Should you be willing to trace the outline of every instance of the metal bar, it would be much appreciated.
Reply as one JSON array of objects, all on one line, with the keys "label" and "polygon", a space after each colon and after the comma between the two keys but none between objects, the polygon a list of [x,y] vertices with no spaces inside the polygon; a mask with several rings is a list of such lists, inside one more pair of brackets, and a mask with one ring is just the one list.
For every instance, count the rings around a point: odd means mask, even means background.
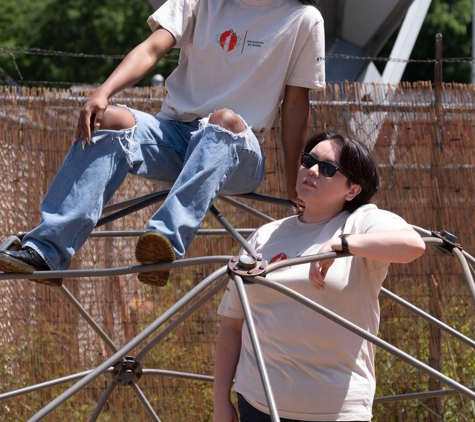
[{"label": "metal bar", "polygon": [[205,375],[185,373],[175,371],[155,369],[143,369],[142,371],[144,375],[157,375],[167,377],[173,377],[178,378],[198,381],[205,382],[214,382],[214,377]]},{"label": "metal bar", "polygon": [[94,411],[89,420],[89,422],[95,422],[99,416],[110,395],[117,385],[115,382],[111,382],[101,397]]},{"label": "metal bar", "polygon": [[104,207],[103,212],[110,212],[125,208],[150,199],[153,198],[157,198],[157,197],[162,199],[168,195],[169,190],[164,190],[160,191],[156,191],[142,196],[112,204],[108,205]]},{"label": "metal bar", "polygon": [[108,215],[100,218],[95,226],[96,228],[115,220],[124,216],[125,216],[154,204],[164,199],[168,193],[159,192],[160,195],[150,197],[139,202],[124,209],[119,210]]},{"label": "metal bar", "polygon": [[[160,341],[170,333],[175,328],[184,321],[201,307],[205,303],[211,298],[220,290],[224,287],[224,283],[229,279],[226,277],[215,286],[208,292],[204,295],[189,308],[181,315],[171,323],[163,330],[151,341],[135,356],[136,361],[140,362],[145,355]],[[219,274],[210,281],[214,281],[221,276]]]},{"label": "metal bar", "polygon": [[473,277],[470,270],[469,266],[465,257],[459,249],[455,247],[456,248],[453,248],[452,252],[457,258],[458,259],[463,271],[470,290],[472,297],[475,303],[475,285]]},{"label": "metal bar", "polygon": [[251,279],[254,282],[269,287],[290,297],[302,304],[324,316],[334,322],[390,353],[402,360],[410,364],[421,371],[434,378],[451,387],[458,392],[475,401],[475,394],[469,389],[456,382],[437,371],[413,358],[413,357],[375,336],[369,333],[358,326],[300,294],[284,286],[259,276],[257,276]]},{"label": "metal bar", "polygon": [[258,201],[278,205],[291,207],[295,205],[292,201],[284,199],[269,196],[253,193],[246,193],[248,194],[244,194],[232,195],[234,196]]},{"label": "metal bar", "polygon": [[[91,370],[86,371],[56,379],[31,386],[19,389],[11,392],[0,394],[0,400],[3,400],[15,397],[20,395],[29,393],[33,392],[50,387],[58,385],[72,381],[82,378],[93,371]],[[112,366],[108,371],[109,372],[113,370]]]},{"label": "metal bar", "polygon": [[59,287],[65,296],[76,309],[83,317],[104,342],[115,352],[119,349],[117,347],[115,344],[107,335],[82,306],[68,290],[63,286]]},{"label": "metal bar", "polygon": [[134,383],[133,388],[138,398],[141,402],[142,404],[145,408],[147,412],[154,422],[161,422],[158,416],[155,412],[150,403],[140,388],[135,384]]},{"label": "metal bar", "polygon": [[222,196],[218,198],[233,205],[236,207],[241,209],[245,211],[250,214],[255,216],[266,222],[271,222],[275,221],[275,219],[270,217],[263,213],[254,209],[251,207],[238,201],[237,200],[227,196]]},{"label": "metal bar", "polygon": [[[386,396],[379,397],[374,399],[373,404],[379,404],[388,403],[401,401],[412,400],[425,400],[430,398],[450,396],[453,395],[458,395],[459,393],[452,389],[447,389],[443,390],[433,391],[428,392],[412,393],[402,395]],[[471,391],[475,391],[475,387],[468,387]]]},{"label": "metal bar", "polygon": [[257,255],[253,247],[238,233],[213,205],[210,207],[210,211],[212,214],[229,233],[242,247],[247,252],[252,255]]},{"label": "metal bar", "polygon": [[[107,231],[97,230],[99,231],[94,231],[88,236],[91,238],[114,237],[137,237],[144,233],[144,230],[126,230],[122,231],[118,230]],[[199,229],[196,235],[207,235],[205,236],[214,235],[229,235],[229,232],[224,229]],[[235,229],[239,234],[250,235],[257,229],[253,228],[241,228],[239,229]]]},{"label": "metal bar", "polygon": [[109,276],[131,274],[142,272],[149,272],[158,269],[169,269],[184,267],[188,265],[201,265],[214,263],[225,264],[233,257],[229,256],[211,256],[209,257],[184,259],[166,263],[131,266],[108,269],[78,270],[52,271],[38,271],[30,274],[20,273],[4,273],[0,274],[0,280],[21,279],[35,279],[56,278],[79,277],[92,277]]},{"label": "metal bar", "polygon": [[400,297],[384,288],[381,288],[381,294],[387,297],[395,302],[400,305],[410,310],[439,328],[450,334],[471,347],[475,349],[475,341],[465,336],[456,330],[434,317],[418,308]]},{"label": "metal bar", "polygon": [[[37,422],[47,415],[85,386],[91,382],[107,369],[125,356],[136,347],[164,323],[203,290],[207,288],[212,281],[212,275],[196,286],[188,293],[178,301],[138,335],[107,360],[101,364],[94,370],[51,402],[32,417],[28,422]],[[227,271],[225,266],[214,273],[224,274]]]},{"label": "metal bar", "polygon": [[244,286],[242,278],[232,272],[230,275],[236,285],[243,309],[247,326],[254,351],[256,359],[268,406],[272,422],[280,422],[279,416],[267,371],[261,349],[250,307],[246,292]]}]

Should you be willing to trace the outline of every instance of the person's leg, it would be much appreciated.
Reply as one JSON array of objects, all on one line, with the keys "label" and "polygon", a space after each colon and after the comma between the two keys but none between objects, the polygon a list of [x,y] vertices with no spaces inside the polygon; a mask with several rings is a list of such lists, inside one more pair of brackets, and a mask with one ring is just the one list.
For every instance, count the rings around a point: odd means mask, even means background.
[{"label": "person's leg", "polygon": [[[49,188],[41,207],[42,217],[40,224],[23,238],[23,248],[30,248],[48,268],[40,268],[37,264],[30,265],[26,262],[26,268],[15,268],[16,261],[25,257],[12,256],[6,253],[0,253],[0,271],[10,272],[17,271],[30,273],[39,269],[67,269],[74,254],[83,244],[96,224],[104,206],[123,181],[128,171],[140,171],[145,166],[143,162],[148,161],[148,167],[157,166],[161,169],[164,181],[172,181],[178,176],[186,151],[186,142],[180,139],[177,145],[172,146],[156,138],[161,136],[160,121],[154,116],[120,107],[111,106],[107,110],[100,130],[93,135],[91,145],[87,145],[83,148],[81,139],[70,149],[61,168]],[[161,166],[154,153],[159,153],[165,164]],[[120,125],[124,125],[129,128],[117,130]],[[154,146],[155,150],[150,153],[150,146]]]},{"label": "person's leg", "polygon": [[252,192],[260,185],[265,173],[265,157],[255,136],[240,117],[229,110],[218,110],[200,124],[199,130],[194,133],[190,140],[183,168],[164,203],[149,222],[148,229],[160,232],[170,240],[178,258],[182,258],[193,240],[200,225],[207,211],[222,190],[230,194],[247,193]]}]

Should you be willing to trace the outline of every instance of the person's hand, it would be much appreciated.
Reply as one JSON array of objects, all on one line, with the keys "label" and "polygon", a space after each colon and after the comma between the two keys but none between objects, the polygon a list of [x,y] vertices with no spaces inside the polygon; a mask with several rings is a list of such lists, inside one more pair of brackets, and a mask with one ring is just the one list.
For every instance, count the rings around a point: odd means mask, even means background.
[{"label": "person's hand", "polygon": [[107,96],[102,94],[98,89],[94,94],[86,103],[81,110],[77,125],[77,128],[73,144],[78,141],[79,137],[82,137],[84,143],[90,144],[91,137],[91,133],[97,131],[100,127],[104,113],[109,104]]},{"label": "person's hand", "polygon": [[226,403],[219,404],[215,404],[214,412],[213,417],[213,422],[240,422],[235,408],[229,399]]},{"label": "person's hand", "polygon": [[299,215],[303,213],[305,209],[305,204],[296,194],[291,197],[289,195],[289,200],[294,203],[294,206],[292,208],[294,212],[294,214]]},{"label": "person's hand", "polygon": [[[319,290],[325,288],[325,282],[324,280],[329,269],[334,263],[335,259],[326,259],[328,260],[312,262],[310,266],[309,275],[309,279],[314,286]],[[322,254],[335,251],[332,247],[332,239],[322,246],[318,253],[318,254]]]}]

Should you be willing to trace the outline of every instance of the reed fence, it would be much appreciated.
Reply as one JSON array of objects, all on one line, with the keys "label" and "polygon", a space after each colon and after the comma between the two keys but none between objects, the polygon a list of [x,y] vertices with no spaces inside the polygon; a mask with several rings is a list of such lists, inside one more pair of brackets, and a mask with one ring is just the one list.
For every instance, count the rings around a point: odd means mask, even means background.
[{"label": "reed fence", "polygon": [[[470,85],[444,84],[436,88],[429,83],[394,85],[328,84],[325,91],[311,95],[312,112],[309,135],[330,127],[349,131],[367,142],[379,166],[383,184],[374,201],[379,207],[395,212],[412,224],[430,230],[446,230],[456,235],[459,243],[470,253],[475,253],[474,217],[475,88]],[[3,237],[30,229],[38,223],[40,202],[71,144],[80,107],[92,92],[82,91],[0,87],[0,156],[4,168],[0,183],[0,231]],[[0,394],[67,375],[92,369],[114,354],[56,289],[22,280],[0,281]],[[217,268],[211,264],[172,271],[172,281],[162,290],[143,285],[133,275],[66,279],[64,284],[115,343],[121,346],[130,340],[186,292]],[[471,337],[475,305],[458,264],[453,257],[438,255],[429,246],[425,256],[408,265],[391,265],[385,287]],[[475,358],[473,350],[431,327],[413,314],[382,296],[380,337],[466,385],[475,385]],[[219,321],[216,313],[218,297],[202,308],[155,348],[142,363],[146,367],[212,375],[214,348]],[[146,377],[139,384],[162,421],[212,421],[212,385],[206,383],[166,377]],[[436,399],[379,404],[374,405],[374,421],[469,421],[475,418],[474,403],[455,395]],[[383,351],[377,351],[377,397],[440,389],[441,385]],[[90,238],[74,259],[72,269],[105,268],[134,265],[134,237],[98,238]],[[105,374],[49,415],[45,421],[87,421],[111,379]],[[25,421],[65,390],[63,385],[0,401],[0,421]],[[267,174],[257,193],[285,198],[282,151],[279,136],[280,119],[277,115],[274,128],[266,134]],[[150,420],[130,388],[122,387],[115,390],[99,420],[132,422]],[[239,247],[228,235],[197,236],[186,257],[237,254]],[[163,92],[158,88],[135,88],[124,92],[113,100],[150,113],[158,112]],[[118,202],[163,188],[143,179],[128,177],[111,202]],[[263,222],[219,199],[215,206],[237,228],[258,227]],[[156,205],[106,225],[105,230],[143,230]],[[243,199],[247,204],[275,218],[290,216],[290,209]],[[201,228],[218,228],[217,222],[208,215]]]}]

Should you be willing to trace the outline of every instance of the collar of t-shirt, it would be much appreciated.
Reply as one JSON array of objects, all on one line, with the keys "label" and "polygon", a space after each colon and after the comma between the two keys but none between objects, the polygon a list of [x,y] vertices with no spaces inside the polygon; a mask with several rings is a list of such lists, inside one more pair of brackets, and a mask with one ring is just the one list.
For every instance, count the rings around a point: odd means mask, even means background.
[{"label": "collar of t-shirt", "polygon": [[276,2],[278,0],[241,0],[243,3],[254,6],[263,6],[271,4]]}]

